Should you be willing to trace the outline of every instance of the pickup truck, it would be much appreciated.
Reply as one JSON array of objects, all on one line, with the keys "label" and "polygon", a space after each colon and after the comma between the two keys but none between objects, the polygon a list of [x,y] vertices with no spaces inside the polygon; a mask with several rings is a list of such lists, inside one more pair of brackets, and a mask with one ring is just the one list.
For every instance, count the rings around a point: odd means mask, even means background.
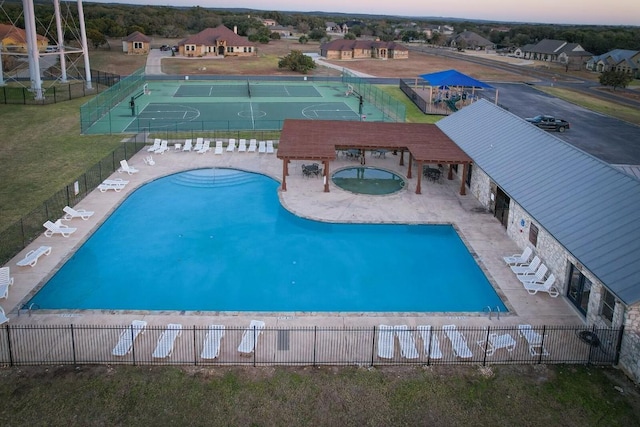
[{"label": "pickup truck", "polygon": [[547,130],[562,132],[566,130],[570,129],[570,125],[568,121],[562,119],[558,119],[553,116],[547,115],[539,115],[534,117],[524,119],[527,121],[542,129]]}]

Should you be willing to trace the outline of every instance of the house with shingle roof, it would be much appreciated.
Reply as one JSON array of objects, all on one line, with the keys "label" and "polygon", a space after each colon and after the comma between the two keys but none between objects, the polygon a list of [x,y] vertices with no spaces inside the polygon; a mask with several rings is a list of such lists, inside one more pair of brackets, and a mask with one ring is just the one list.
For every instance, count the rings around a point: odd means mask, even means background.
[{"label": "house with shingle roof", "polygon": [[593,71],[602,72],[611,70],[622,71],[626,72],[632,75],[636,78],[640,78],[640,51],[634,50],[616,49],[598,56],[593,56],[586,64],[586,69]]},{"label": "house with shingle roof", "polygon": [[571,43],[560,40],[545,39],[535,44],[528,44],[518,49],[514,52],[515,56],[526,59],[550,62],[559,62],[565,64],[572,62],[582,64],[594,55],[586,51],[577,43]]},{"label": "house with shingle roof", "polygon": [[255,44],[251,43],[248,39],[237,34],[237,26],[233,31],[222,25],[215,28],[208,28],[178,43],[178,54],[182,56],[191,57],[218,56],[216,57],[237,56],[257,56],[257,49]]},{"label": "house with shingle roof", "polygon": [[489,40],[472,31],[463,31],[452,38],[450,42],[450,47],[463,47],[469,49],[475,50],[490,49],[495,49],[495,44]]},{"label": "house with shingle roof", "polygon": [[345,60],[354,59],[408,59],[408,49],[402,45],[394,42],[385,42],[378,40],[355,40],[337,39],[332,41],[325,43],[320,46],[320,55],[327,59]]},{"label": "house with shingle roof", "polygon": [[150,49],[151,38],[145,35],[138,31],[135,31],[122,40],[123,52],[124,52],[130,55],[135,54],[148,54]]},{"label": "house with shingle roof", "polygon": [[[4,24],[0,24],[0,43],[3,49],[8,52],[25,53],[27,52],[27,43],[25,30],[12,25]],[[37,34],[37,45],[39,51],[44,51],[48,45],[49,41],[46,37]]]}]

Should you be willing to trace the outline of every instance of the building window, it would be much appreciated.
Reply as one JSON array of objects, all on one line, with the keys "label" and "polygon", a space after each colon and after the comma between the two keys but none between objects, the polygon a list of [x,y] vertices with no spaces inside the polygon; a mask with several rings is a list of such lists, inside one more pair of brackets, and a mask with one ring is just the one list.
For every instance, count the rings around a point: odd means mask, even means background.
[{"label": "building window", "polygon": [[613,318],[615,306],[615,298],[613,294],[607,290],[603,288],[602,303],[600,313],[602,317],[611,325],[613,322]]},{"label": "building window", "polygon": [[141,42],[133,42],[133,48],[136,49],[142,49],[143,47],[143,43]]},{"label": "building window", "polygon": [[535,246],[533,247],[537,246],[538,232],[538,227],[532,223],[530,224],[529,233],[529,241]]},{"label": "building window", "polygon": [[227,52],[231,53],[234,52],[234,48],[233,46],[229,46],[228,48],[227,46]]}]

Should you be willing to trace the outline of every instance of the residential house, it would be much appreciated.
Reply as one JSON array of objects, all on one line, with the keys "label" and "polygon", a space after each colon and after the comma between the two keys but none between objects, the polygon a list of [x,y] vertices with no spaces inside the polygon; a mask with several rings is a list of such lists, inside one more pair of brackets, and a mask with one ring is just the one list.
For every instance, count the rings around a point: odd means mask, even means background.
[{"label": "residential house", "polygon": [[466,173],[455,173],[468,184],[469,192],[501,222],[507,235],[523,248],[532,248],[556,278],[555,286],[566,299],[583,316],[586,327],[605,328],[624,328],[620,351],[619,365],[639,382],[640,377],[640,223],[636,220],[640,205],[640,180],[580,150],[551,134],[531,125],[522,119],[486,100],[480,100],[439,121],[436,126],[473,159],[473,167]]},{"label": "residential house", "polygon": [[235,26],[233,31],[222,25],[215,28],[208,28],[178,43],[178,53],[180,56],[193,57],[216,56],[257,56],[257,49],[254,43],[250,43],[248,39],[237,34],[237,29]]},{"label": "residential house", "polygon": [[581,68],[583,63],[594,55],[586,51],[578,43],[570,43],[560,40],[545,39],[535,44],[528,44],[514,51],[514,55],[521,58],[548,62],[557,62],[565,64],[573,63],[577,64],[577,68]]},{"label": "residential house", "polygon": [[450,42],[450,47],[458,47],[466,49],[477,50],[486,50],[495,49],[495,44],[489,40],[481,36],[474,32],[470,31],[463,31],[452,38]]},{"label": "residential house", "polygon": [[[27,53],[27,43],[25,30],[8,24],[0,24],[0,43],[2,46],[2,50],[8,52],[23,53]],[[37,34],[37,45],[38,51],[44,51],[48,45],[49,41],[46,37]]]},{"label": "residential house", "polygon": [[408,59],[408,49],[402,45],[395,42],[385,42],[377,40],[353,40],[337,39],[320,45],[321,50],[320,55],[328,59],[348,60],[349,59]]},{"label": "residential house", "polygon": [[591,71],[602,72],[611,70],[624,71],[634,76],[634,78],[640,78],[640,51],[634,50],[615,49],[599,56],[593,56],[586,64],[586,68]]},{"label": "residential house", "polygon": [[149,54],[150,48],[151,38],[145,35],[138,31],[135,31],[122,40],[123,52],[124,52],[130,55],[143,54]]},{"label": "residential house", "polygon": [[271,27],[278,25],[277,21],[273,19],[267,19],[259,18],[259,19],[262,23],[264,26]]}]

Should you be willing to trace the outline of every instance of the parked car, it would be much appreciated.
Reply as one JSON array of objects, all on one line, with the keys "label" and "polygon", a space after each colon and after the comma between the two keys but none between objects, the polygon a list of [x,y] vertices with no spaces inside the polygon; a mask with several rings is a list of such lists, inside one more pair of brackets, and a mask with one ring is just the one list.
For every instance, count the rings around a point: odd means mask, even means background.
[{"label": "parked car", "polygon": [[547,115],[539,115],[534,117],[524,119],[527,121],[542,129],[547,130],[562,132],[566,130],[570,129],[570,123],[567,121],[562,119],[558,119],[553,116]]},{"label": "parked car", "polygon": [[162,45],[160,48],[161,51],[170,51],[171,49],[172,48],[168,45]]}]

